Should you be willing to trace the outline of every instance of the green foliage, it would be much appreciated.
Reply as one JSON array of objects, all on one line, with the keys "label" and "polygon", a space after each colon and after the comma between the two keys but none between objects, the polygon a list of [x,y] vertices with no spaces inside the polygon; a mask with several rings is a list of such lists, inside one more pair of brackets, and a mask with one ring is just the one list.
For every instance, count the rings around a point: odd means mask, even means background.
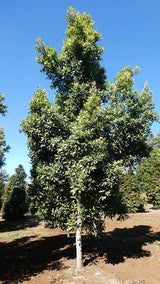
[{"label": "green foliage", "polygon": [[122,193],[122,197],[123,201],[126,205],[126,206],[128,213],[144,212],[145,200],[145,196],[142,190],[138,179],[136,174],[133,174],[133,171],[131,170],[123,177],[123,181],[120,191]]},{"label": "green foliage", "polygon": [[6,114],[7,108],[5,104],[3,102],[5,98],[3,94],[0,92],[0,113],[4,116]]},{"label": "green foliage", "polygon": [[149,138],[148,142],[151,146],[155,148],[156,146],[156,148],[160,148],[160,131],[159,134],[158,132],[156,136],[154,136],[152,135],[150,139]]},{"label": "green foliage", "polygon": [[153,149],[149,157],[148,158],[144,158],[137,168],[137,175],[140,185],[142,189],[146,194],[147,195],[148,203],[150,203],[154,205],[154,207],[160,207],[160,152],[159,143],[158,146],[154,148]]},{"label": "green foliage", "polygon": [[20,165],[15,169],[16,173],[10,177],[8,185],[3,198],[2,216],[6,221],[22,217],[26,211],[27,210],[26,203],[26,180],[25,182],[26,175],[22,165]]},{"label": "green foliage", "polygon": [[[5,152],[8,152],[9,148],[10,147],[6,145],[6,143],[3,128],[4,127],[0,126],[0,168],[4,165],[5,161]],[[5,184],[7,180],[8,177],[5,171],[1,170],[0,173],[0,210],[2,206],[2,198],[5,188]],[[3,117],[6,114],[7,108],[5,104],[3,102],[5,98],[3,94],[0,93],[0,115],[1,113]]]},{"label": "green foliage", "polygon": [[111,128],[110,139],[109,143],[112,145],[112,149],[114,157],[114,159],[116,154],[116,159],[122,159],[129,163],[133,163],[144,156],[149,154],[151,148],[146,142],[147,137],[152,133],[150,127],[154,120],[158,118],[154,109],[154,105],[152,101],[152,91],[148,87],[148,83],[145,83],[140,94],[137,90],[133,90],[134,84],[133,76],[137,73],[137,66],[132,70],[129,66],[125,66],[122,70],[114,80],[115,81],[108,84],[108,99],[106,111],[106,115],[107,119],[106,124],[109,123]]},{"label": "green foliage", "polygon": [[[0,126],[0,169],[4,164],[5,160],[5,156],[4,155],[6,151],[7,153],[10,147],[6,145],[6,144],[3,128],[4,127]],[[4,98],[5,99],[4,95],[0,93],[0,114],[2,114],[4,116],[6,114],[7,108],[5,104],[3,102]]]},{"label": "green foliage", "polygon": [[152,92],[145,83],[141,93],[134,90],[134,76],[137,72],[137,68],[133,69],[127,65],[117,76],[113,82],[106,83],[104,69],[100,65],[103,49],[98,43],[102,36],[93,27],[93,21],[86,13],[80,14],[70,7],[67,13],[67,21],[68,27],[61,54],[57,53],[55,49],[44,45],[41,39],[38,39],[36,49],[38,53],[37,61],[42,65],[42,70],[51,81],[51,87],[56,89],[56,95],[55,104],[51,104],[48,100],[46,91],[39,88],[31,100],[28,117],[21,124],[22,129],[28,137],[28,143],[32,164],[33,190],[39,211],[50,226],[62,227],[68,230],[77,230],[79,216],[81,216],[83,228],[95,234],[103,229],[102,216],[113,216],[117,214],[122,215],[128,211],[120,190],[120,185],[125,166],[130,166],[149,153],[150,149],[146,141],[151,132],[150,126],[157,118],[152,101]]},{"label": "green foliage", "polygon": [[106,77],[104,73],[106,71],[98,64],[102,58],[103,48],[97,44],[101,36],[93,26],[94,22],[92,21],[91,16],[85,13],[81,14],[71,7],[67,10],[67,15],[66,19],[68,26],[66,33],[66,38],[64,39],[64,43],[61,54],[58,54],[55,49],[47,46],[45,47],[43,42],[39,37],[37,40],[37,44],[36,49],[39,54],[36,60],[43,66],[41,71],[46,73],[47,77],[51,80],[51,88],[57,88],[62,95],[57,97],[58,101],[57,103],[60,104],[68,98],[68,93],[72,87],[74,83],[78,82],[80,84],[86,83],[89,84],[96,80],[98,88],[105,88],[105,79]]},{"label": "green foliage", "polygon": [[15,170],[15,174],[10,177],[8,186],[11,188],[18,187],[24,189],[26,188],[26,182],[25,180],[27,176],[22,165],[20,163],[17,168]]},{"label": "green foliage", "polygon": [[6,139],[5,141],[4,131],[2,127],[0,127],[0,169],[5,163],[5,152],[9,152],[7,151],[11,148],[10,147],[6,145]]},{"label": "green foliage", "polygon": [[0,210],[2,206],[3,193],[4,194],[6,187],[6,185],[8,181],[9,177],[5,170],[1,170],[0,173]]},{"label": "green foliage", "polygon": [[37,196],[39,193],[39,186],[35,178],[27,187],[26,190],[26,196],[28,212],[32,214],[36,214],[38,210]]}]

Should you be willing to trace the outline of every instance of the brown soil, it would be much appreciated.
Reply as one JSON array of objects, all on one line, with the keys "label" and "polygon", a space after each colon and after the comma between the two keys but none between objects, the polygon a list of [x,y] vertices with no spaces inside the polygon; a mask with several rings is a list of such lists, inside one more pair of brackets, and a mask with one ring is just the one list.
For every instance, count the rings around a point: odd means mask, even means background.
[{"label": "brown soil", "polygon": [[153,210],[147,213],[131,214],[129,219],[122,222],[106,219],[106,230],[99,240],[93,237],[83,236],[84,270],[80,273],[76,270],[75,247],[75,237],[73,234],[68,239],[66,232],[58,229],[52,229],[44,228],[43,222],[36,217],[27,216],[26,219],[20,221],[5,223],[1,218],[0,223],[0,283],[6,284],[13,283],[38,284],[57,283],[73,284],[76,283],[99,284],[160,284],[160,210],[154,211]]}]

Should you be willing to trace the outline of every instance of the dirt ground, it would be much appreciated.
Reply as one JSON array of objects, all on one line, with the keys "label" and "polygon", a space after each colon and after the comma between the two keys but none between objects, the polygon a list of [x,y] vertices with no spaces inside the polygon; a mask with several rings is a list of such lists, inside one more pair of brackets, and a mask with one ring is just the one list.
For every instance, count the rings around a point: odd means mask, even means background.
[{"label": "dirt ground", "polygon": [[45,228],[43,222],[36,217],[30,216],[23,220],[6,224],[4,220],[0,219],[0,283],[7,284],[14,283],[37,284],[57,283],[68,284],[80,283],[95,284],[160,284],[160,210],[151,210],[147,213],[131,214],[129,219],[121,222],[115,220],[106,219],[106,229],[100,239],[92,237],[83,236],[83,247],[84,267],[81,273],[76,270],[75,247],[75,237],[73,234],[68,239],[66,232],[58,229],[51,229]]}]

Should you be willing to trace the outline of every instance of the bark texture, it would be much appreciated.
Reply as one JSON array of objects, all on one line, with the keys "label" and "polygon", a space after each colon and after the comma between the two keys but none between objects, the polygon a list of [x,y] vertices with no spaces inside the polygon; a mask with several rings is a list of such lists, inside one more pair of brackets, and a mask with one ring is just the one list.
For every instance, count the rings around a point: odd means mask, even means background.
[{"label": "bark texture", "polygon": [[83,266],[82,253],[82,221],[81,217],[80,212],[78,212],[77,221],[76,239],[76,251],[77,265],[77,269],[80,270],[81,270]]}]

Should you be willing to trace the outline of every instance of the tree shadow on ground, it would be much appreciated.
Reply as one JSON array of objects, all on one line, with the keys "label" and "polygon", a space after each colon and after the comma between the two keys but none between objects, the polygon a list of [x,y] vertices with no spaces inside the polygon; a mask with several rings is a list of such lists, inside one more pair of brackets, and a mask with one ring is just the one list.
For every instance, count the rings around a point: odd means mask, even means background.
[{"label": "tree shadow on ground", "polygon": [[[73,235],[68,239],[66,232],[58,235],[47,237],[43,237],[39,239],[35,239],[36,236],[27,237],[15,240],[9,243],[0,243],[0,280],[2,284],[17,283],[25,281],[47,269],[52,270],[58,270],[66,268],[64,264],[66,259],[70,259],[75,258],[75,236]],[[126,258],[133,258],[150,257],[150,252],[144,249],[144,246],[155,241],[160,241],[160,232],[156,233],[153,233],[150,226],[136,226],[132,228],[116,229],[110,232],[102,234],[102,235],[99,239],[89,236],[83,236],[83,244],[84,266],[98,262],[100,258],[103,258],[106,262],[114,265],[125,261]]]},{"label": "tree shadow on ground", "polygon": [[88,265],[90,263],[96,262],[98,258],[102,257],[105,258],[106,263],[110,263],[114,265],[124,261],[128,258],[136,258],[147,257],[151,256],[150,251],[143,249],[148,243],[152,243],[156,241],[160,241],[160,232],[154,233],[150,230],[153,229],[149,226],[139,225],[141,226],[135,226],[131,228],[116,229],[108,233],[104,233],[100,238],[89,237],[85,240],[84,244],[84,248],[85,258],[84,265]]},{"label": "tree shadow on ground", "polygon": [[64,257],[70,258],[75,257],[75,249],[73,245],[75,238],[67,238],[67,234],[63,234],[50,237],[43,237],[40,239],[33,239],[37,236],[24,237],[20,239],[15,240],[9,243],[0,243],[0,279],[1,283],[9,284],[10,283],[20,283],[26,280],[28,280],[32,277],[47,269],[50,270],[59,270],[65,267],[61,261],[61,259]]},{"label": "tree shadow on ground", "polygon": [[35,215],[31,215],[29,216],[25,216],[20,219],[16,219],[11,221],[6,221],[2,219],[0,221],[0,233],[5,232],[15,231],[20,230],[31,227],[37,227],[42,220],[41,218]]}]

